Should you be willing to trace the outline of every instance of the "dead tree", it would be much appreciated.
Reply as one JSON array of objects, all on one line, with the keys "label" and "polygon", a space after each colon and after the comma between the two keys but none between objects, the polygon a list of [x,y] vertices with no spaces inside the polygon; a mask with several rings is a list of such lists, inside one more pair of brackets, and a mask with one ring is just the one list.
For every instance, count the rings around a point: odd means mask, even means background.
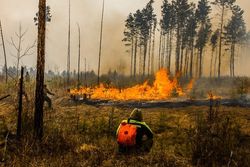
[{"label": "dead tree", "polygon": [[67,65],[67,84],[69,87],[70,77],[70,39],[71,33],[70,32],[71,26],[70,22],[71,24],[71,16],[70,18],[71,10],[71,5],[70,0],[69,1],[69,18],[68,33],[68,50]]},{"label": "dead tree", "polygon": [[45,21],[46,15],[46,0],[39,0],[39,4],[38,29],[38,36],[37,55],[37,67],[36,84],[35,101],[35,105],[34,124],[34,137],[39,139],[41,140],[43,136],[43,113],[44,95],[43,91],[44,83],[44,79],[45,59],[45,41],[46,19]]},{"label": "dead tree", "polygon": [[5,80],[7,84],[8,78],[8,74],[7,59],[6,52],[4,39],[2,27],[1,22],[0,20],[0,28],[2,43],[4,55],[5,65]]},{"label": "dead tree", "polygon": [[16,136],[19,141],[21,137],[22,118],[22,97],[24,92],[23,87],[23,75],[24,69],[25,68],[21,67],[21,77],[19,81],[19,88],[18,95],[19,99],[18,102],[18,113],[17,126],[17,130],[16,135],[18,136]]},{"label": "dead tree", "polygon": [[77,86],[79,89],[80,83],[80,63],[81,49],[81,42],[80,35],[81,37],[80,28],[79,24],[77,24],[78,28],[79,37],[78,52],[78,81]]},{"label": "dead tree", "polygon": [[35,48],[36,44],[36,39],[31,45],[27,46],[23,51],[22,47],[23,49],[22,42],[24,41],[25,33],[26,35],[27,31],[22,31],[22,27],[20,23],[19,28],[19,29],[18,33],[15,33],[16,39],[17,37],[17,42],[14,41],[13,37],[11,37],[11,39],[10,43],[14,49],[16,53],[15,54],[11,53],[11,57],[12,55],[15,59],[16,57],[16,80],[18,80],[19,76],[19,67],[21,59],[26,56],[29,56],[35,53],[31,51],[33,50],[31,49]]},{"label": "dead tree", "polygon": [[101,23],[100,38],[99,48],[99,52],[98,67],[98,74],[97,83],[99,86],[100,82],[100,70],[101,60],[102,46],[102,41],[103,27],[103,22],[104,14],[105,4],[105,0],[103,0],[102,10]]}]

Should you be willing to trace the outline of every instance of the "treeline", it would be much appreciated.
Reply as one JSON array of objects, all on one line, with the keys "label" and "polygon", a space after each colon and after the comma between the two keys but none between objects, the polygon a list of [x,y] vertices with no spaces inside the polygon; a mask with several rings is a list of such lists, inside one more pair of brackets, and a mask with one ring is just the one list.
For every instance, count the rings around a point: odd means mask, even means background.
[{"label": "treeline", "polygon": [[[206,59],[206,66],[209,66],[210,77],[221,77],[221,67],[226,65],[229,66],[231,78],[235,76],[235,59],[237,55],[236,48],[244,45],[249,37],[249,33],[246,32],[245,22],[243,18],[244,11],[239,6],[235,4],[235,0],[214,0],[211,2],[207,0],[199,0],[197,4],[183,0],[164,0],[161,9],[161,16],[158,22],[153,6],[154,0],[150,0],[142,10],[138,10],[134,13],[130,13],[125,21],[124,41],[126,46],[128,46],[131,59],[130,74],[135,77],[138,74],[144,76],[153,74],[156,69],[165,68],[170,72],[179,73],[183,76],[188,77],[200,77],[204,76],[204,64]],[[222,56],[228,51],[229,64],[226,62],[222,62]],[[156,30],[159,30],[159,44],[156,51]],[[212,13],[217,15],[212,20],[211,15],[213,6],[215,10]]]}]

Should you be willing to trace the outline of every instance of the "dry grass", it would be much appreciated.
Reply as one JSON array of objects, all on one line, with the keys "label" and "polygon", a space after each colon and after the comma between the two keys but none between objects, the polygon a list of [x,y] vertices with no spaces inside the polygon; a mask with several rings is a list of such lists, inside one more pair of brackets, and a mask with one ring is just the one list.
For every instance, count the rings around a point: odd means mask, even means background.
[{"label": "dry grass", "polygon": [[[53,110],[49,110],[45,105],[44,126],[44,137],[42,142],[35,142],[32,137],[33,121],[33,107],[25,102],[23,122],[23,135],[21,141],[17,141],[13,138],[15,133],[16,118],[15,103],[14,98],[5,101],[0,103],[0,119],[4,119],[10,133],[6,155],[6,161],[0,163],[0,166],[42,166],[40,167],[50,166],[127,166],[192,166],[191,158],[192,154],[189,141],[189,131],[196,126],[196,119],[197,115],[204,115],[209,107],[190,107],[174,109],[159,108],[147,109],[143,109],[143,113],[144,119],[149,125],[155,133],[154,145],[150,153],[137,155],[122,155],[117,152],[117,147],[115,133],[117,127],[122,119],[127,119],[132,109],[133,108],[121,108],[88,106],[83,104],[78,104],[70,100],[63,92],[58,90],[57,95],[53,100]],[[242,135],[250,135],[250,109],[246,108],[232,107],[221,107],[220,110],[223,114],[232,116],[240,124]],[[250,148],[250,142],[245,142],[244,146],[249,152]]]}]

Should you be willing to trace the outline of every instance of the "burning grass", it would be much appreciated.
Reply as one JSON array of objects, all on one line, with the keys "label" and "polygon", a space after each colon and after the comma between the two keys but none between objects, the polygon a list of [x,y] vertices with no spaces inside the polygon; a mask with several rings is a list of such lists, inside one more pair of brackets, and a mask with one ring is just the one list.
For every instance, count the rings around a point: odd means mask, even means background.
[{"label": "burning grass", "polygon": [[135,86],[123,89],[114,88],[110,87],[106,87],[103,83],[98,87],[93,88],[87,87],[82,87],[79,89],[74,89],[70,90],[70,94],[74,96],[78,96],[91,95],[91,99],[112,100],[118,100],[122,101],[131,100],[160,100],[167,99],[174,96],[183,96],[187,94],[185,93],[189,91],[192,89],[193,81],[192,81],[187,85],[185,89],[184,89],[179,85],[178,76],[177,76],[172,79],[170,79],[170,77],[166,69],[162,69],[157,72],[155,76],[155,80],[151,86],[147,81],[142,84],[135,85]]}]

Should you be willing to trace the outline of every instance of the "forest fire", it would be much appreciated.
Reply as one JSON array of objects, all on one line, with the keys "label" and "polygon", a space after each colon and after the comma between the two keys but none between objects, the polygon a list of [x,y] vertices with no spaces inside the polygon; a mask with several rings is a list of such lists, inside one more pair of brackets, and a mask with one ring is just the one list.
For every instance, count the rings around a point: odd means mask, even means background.
[{"label": "forest fire", "polygon": [[106,87],[102,83],[99,87],[91,88],[87,87],[83,87],[79,89],[74,89],[70,90],[70,94],[73,96],[79,96],[90,95],[90,99],[111,100],[127,101],[130,100],[162,100],[177,96],[184,96],[188,91],[192,89],[193,81],[190,82],[184,90],[179,84],[178,81],[178,77],[175,77],[171,80],[168,73],[166,69],[162,69],[157,72],[155,76],[155,80],[151,86],[147,81],[142,84],[135,85],[135,86],[123,89],[114,88],[110,87]]}]

